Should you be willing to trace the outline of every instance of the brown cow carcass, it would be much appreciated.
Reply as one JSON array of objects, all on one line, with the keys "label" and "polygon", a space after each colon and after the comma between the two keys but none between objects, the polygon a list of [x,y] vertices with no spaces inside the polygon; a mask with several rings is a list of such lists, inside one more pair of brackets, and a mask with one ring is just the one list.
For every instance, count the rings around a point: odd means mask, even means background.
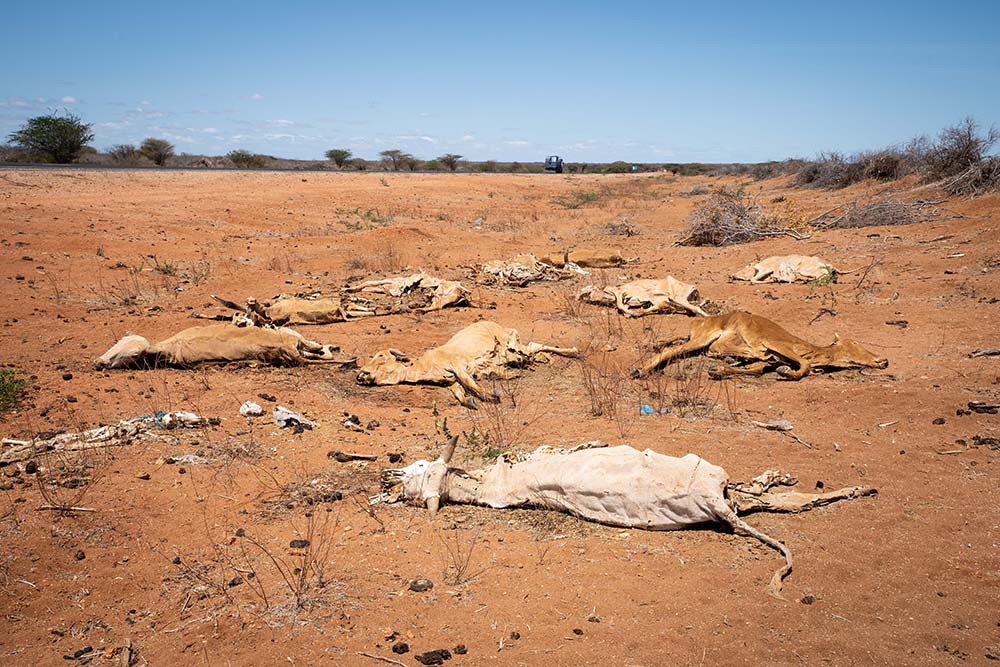
[{"label": "brown cow carcass", "polygon": [[464,327],[441,346],[428,350],[413,362],[400,350],[390,349],[376,353],[359,371],[357,381],[364,385],[425,384],[447,385],[459,402],[471,407],[475,405],[472,397],[486,401],[497,400],[481,387],[476,379],[494,376],[506,377],[516,373],[516,369],[537,361],[545,361],[548,353],[572,357],[578,354],[577,348],[561,348],[533,342],[522,344],[517,330],[504,327],[493,322],[483,321]]},{"label": "brown cow carcass", "polygon": [[627,317],[638,317],[655,313],[688,313],[701,316],[707,316],[706,312],[697,304],[702,300],[696,287],[669,276],[664,279],[640,279],[616,286],[601,288],[587,285],[579,294],[577,298],[588,303],[616,307],[618,311]]},{"label": "brown cow carcass", "polygon": [[795,336],[769,319],[745,312],[735,312],[691,321],[689,335],[666,343],[664,348],[644,362],[632,374],[640,378],[677,359],[696,354],[706,354],[711,357],[737,360],[737,365],[725,365],[709,372],[715,378],[736,374],[758,375],[772,370],[790,380],[800,380],[812,371],[857,368],[886,368],[889,361],[868,351],[855,341],[836,337],[829,346],[817,346]]},{"label": "brown cow carcass", "polygon": [[293,329],[240,326],[226,323],[190,328],[158,343],[152,344],[143,336],[127,335],[121,339],[95,362],[97,369],[150,368],[165,366],[188,367],[203,363],[222,363],[242,361],[256,361],[271,365],[290,366],[312,363],[353,364],[356,358],[342,354],[338,346],[321,344],[307,339]]}]

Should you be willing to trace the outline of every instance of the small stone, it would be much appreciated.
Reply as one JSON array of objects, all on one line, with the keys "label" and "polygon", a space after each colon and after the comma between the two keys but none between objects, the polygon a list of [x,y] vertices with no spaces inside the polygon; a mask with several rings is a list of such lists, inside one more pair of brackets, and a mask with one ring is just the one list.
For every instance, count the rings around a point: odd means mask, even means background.
[{"label": "small stone", "polygon": [[585,633],[582,629],[579,628],[574,628],[572,631],[574,635],[581,636]]},{"label": "small stone", "polygon": [[62,378],[64,381],[68,381],[73,379],[73,374],[68,372],[63,374],[62,373]]},{"label": "small stone", "polygon": [[67,396],[65,400],[69,403],[77,403],[78,401],[77,397],[73,396]]},{"label": "small stone", "polygon": [[38,469],[38,464],[34,461],[29,461],[25,466],[24,470],[26,474],[33,474],[37,473]]},{"label": "small stone", "polygon": [[800,600],[801,604],[810,605],[815,602],[815,597],[811,594],[805,594]]},{"label": "small stone", "polygon": [[85,552],[82,550],[78,550],[75,554],[74,556],[75,560],[80,561],[85,560],[86,556]]},{"label": "small stone", "polygon": [[150,473],[146,472],[145,472],[138,475],[138,479],[143,480],[147,480],[147,481],[151,479],[151,477]]},{"label": "small stone", "polygon": [[946,423],[946,422],[945,418],[941,417],[937,417],[939,418],[935,418],[932,422],[933,425],[942,425]]},{"label": "small stone", "polygon": [[434,585],[432,581],[426,578],[417,578],[410,582],[409,589],[414,592],[424,592],[432,589]]},{"label": "small stone", "polygon": [[587,618],[587,621],[593,623],[600,623],[601,621],[600,617],[594,616],[592,615]]},{"label": "small stone", "polygon": [[388,459],[390,463],[400,463],[403,459],[403,455],[400,453],[388,453]]},{"label": "small stone", "polygon": [[424,665],[440,665],[451,658],[451,653],[446,649],[437,649],[413,656],[416,661]]},{"label": "small stone", "polygon": [[392,652],[400,655],[405,654],[409,652],[409,645],[405,642],[398,642],[392,645]]},{"label": "small stone", "polygon": [[182,562],[180,557],[179,556],[175,556],[175,557],[172,561],[173,564],[176,565],[180,565],[181,563]]},{"label": "small stone", "polygon": [[519,640],[521,637],[520,633],[516,631],[512,631],[510,634],[510,639],[513,640]]},{"label": "small stone", "polygon": [[464,644],[460,644],[455,646],[452,652],[457,655],[464,655],[468,652],[467,648]]},{"label": "small stone", "polygon": [[310,541],[307,539],[295,539],[290,541],[289,547],[293,549],[304,549],[310,546]]},{"label": "small stone", "polygon": [[245,536],[245,530],[242,528],[238,528],[235,532],[236,537],[241,537],[241,538]]},{"label": "small stone", "polygon": [[242,576],[236,576],[227,583],[230,588],[235,587],[243,583],[243,579]]}]

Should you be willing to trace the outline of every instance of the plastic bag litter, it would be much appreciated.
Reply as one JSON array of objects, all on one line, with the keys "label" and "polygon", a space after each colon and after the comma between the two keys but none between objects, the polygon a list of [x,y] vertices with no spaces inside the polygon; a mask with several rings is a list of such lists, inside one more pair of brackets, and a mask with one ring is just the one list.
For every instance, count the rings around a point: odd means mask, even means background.
[{"label": "plastic bag litter", "polygon": [[319,425],[284,407],[279,405],[273,411],[272,416],[281,428],[293,427],[296,433],[300,433],[304,430],[311,430]]},{"label": "plastic bag litter", "polygon": [[262,407],[256,403],[248,400],[242,404],[239,410],[240,414],[244,416],[259,416],[263,414]]}]

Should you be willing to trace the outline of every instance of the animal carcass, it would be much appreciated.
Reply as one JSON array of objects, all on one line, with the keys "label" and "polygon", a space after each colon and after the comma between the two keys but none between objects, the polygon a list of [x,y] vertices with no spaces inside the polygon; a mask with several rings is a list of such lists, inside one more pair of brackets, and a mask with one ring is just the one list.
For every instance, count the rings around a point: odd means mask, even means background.
[{"label": "animal carcass", "polygon": [[749,265],[731,276],[735,280],[748,281],[755,284],[768,283],[779,283],[810,282],[818,280],[835,279],[838,272],[832,265],[814,256],[789,255],[787,256],[772,256]]},{"label": "animal carcass", "polygon": [[696,287],[682,282],[669,275],[666,279],[642,279],[616,286],[601,288],[587,285],[579,294],[577,298],[588,303],[615,307],[627,317],[639,317],[654,313],[669,313],[684,312],[702,316],[708,316],[697,304],[701,299]]},{"label": "animal carcass", "polygon": [[517,330],[503,327],[493,322],[481,321],[462,329],[441,346],[427,351],[411,363],[405,354],[394,349],[378,352],[360,369],[357,379],[360,384],[369,385],[415,384],[420,383],[447,385],[460,403],[473,406],[466,392],[481,400],[496,400],[493,396],[487,394],[475,379],[493,376],[509,376],[515,369],[546,358],[545,353],[567,356],[577,356],[577,348],[560,348],[533,342],[521,344]]},{"label": "animal carcass", "polygon": [[[821,494],[775,493],[770,490],[774,486],[795,484],[794,478],[770,470],[748,484],[730,484],[726,471],[691,453],[679,458],[627,446],[607,447],[592,442],[567,451],[543,446],[517,461],[500,460],[486,469],[469,471],[448,466],[458,440],[456,436],[444,448],[440,457],[433,462],[418,461],[405,468],[386,470],[386,484],[401,483],[400,498],[425,504],[432,520],[443,502],[473,504],[495,508],[534,507],[560,511],[603,524],[651,530],[672,530],[705,523],[722,523],[744,532],[783,553],[785,565],[772,576],[769,592],[780,598],[782,580],[792,569],[792,553],[783,543],[754,528],[738,517],[737,511],[800,511],[842,499],[853,498],[876,493],[870,486],[850,487]],[[373,502],[387,498],[386,494],[373,498]]]},{"label": "animal carcass", "polygon": [[531,254],[520,254],[505,260],[494,260],[484,263],[480,270],[480,280],[485,282],[508,286],[523,287],[532,282],[545,281],[556,281],[572,277],[584,272],[578,267],[563,264],[558,267],[544,261]]},{"label": "animal carcass", "polygon": [[836,336],[829,346],[816,346],[793,335],[771,320],[745,312],[735,312],[727,314],[691,320],[689,336],[669,341],[661,351],[655,354],[632,371],[635,377],[642,377],[676,359],[700,353],[717,358],[734,358],[740,360],[740,365],[732,366],[727,365],[711,370],[710,375],[716,378],[734,374],[750,374],[757,375],[773,370],[788,379],[799,380],[815,369],[836,370],[854,368],[887,368],[888,360],[877,356],[863,348],[858,342]]},{"label": "animal carcass", "polygon": [[306,339],[294,330],[286,328],[266,328],[228,324],[218,324],[189,328],[159,343],[151,344],[144,336],[126,335],[94,363],[97,369],[148,368],[163,366],[189,367],[200,363],[246,361],[257,361],[273,365],[290,366],[312,363],[354,364],[355,358],[340,353],[340,348],[333,345],[325,345]]}]

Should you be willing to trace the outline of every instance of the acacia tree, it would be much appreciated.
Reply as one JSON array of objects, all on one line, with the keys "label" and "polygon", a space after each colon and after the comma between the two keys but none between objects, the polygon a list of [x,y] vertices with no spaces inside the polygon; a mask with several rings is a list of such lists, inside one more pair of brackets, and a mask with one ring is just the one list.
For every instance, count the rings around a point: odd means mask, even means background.
[{"label": "acacia tree", "polygon": [[79,117],[72,114],[61,115],[51,113],[46,115],[29,118],[21,129],[8,135],[8,140],[19,146],[39,154],[52,162],[64,164],[75,160],[85,145],[94,138],[91,128],[91,124],[83,122]]},{"label": "acacia tree", "polygon": [[450,153],[441,156],[437,158],[437,161],[445,165],[452,172],[456,171],[459,160],[464,156]]},{"label": "acacia tree", "polygon": [[131,144],[120,144],[110,147],[107,152],[114,162],[118,164],[134,166],[140,164],[143,156],[139,149]]},{"label": "acacia tree", "polygon": [[332,149],[325,152],[326,158],[334,162],[338,168],[343,168],[352,156],[352,151],[348,149]]},{"label": "acacia tree", "polygon": [[155,164],[159,166],[164,166],[168,160],[175,155],[174,146],[164,139],[152,138],[147,138],[142,143],[140,149],[141,153]]},{"label": "acacia tree", "polygon": [[399,171],[404,162],[408,157],[412,157],[409,154],[397,149],[381,151],[380,156],[385,167],[392,171]]}]

